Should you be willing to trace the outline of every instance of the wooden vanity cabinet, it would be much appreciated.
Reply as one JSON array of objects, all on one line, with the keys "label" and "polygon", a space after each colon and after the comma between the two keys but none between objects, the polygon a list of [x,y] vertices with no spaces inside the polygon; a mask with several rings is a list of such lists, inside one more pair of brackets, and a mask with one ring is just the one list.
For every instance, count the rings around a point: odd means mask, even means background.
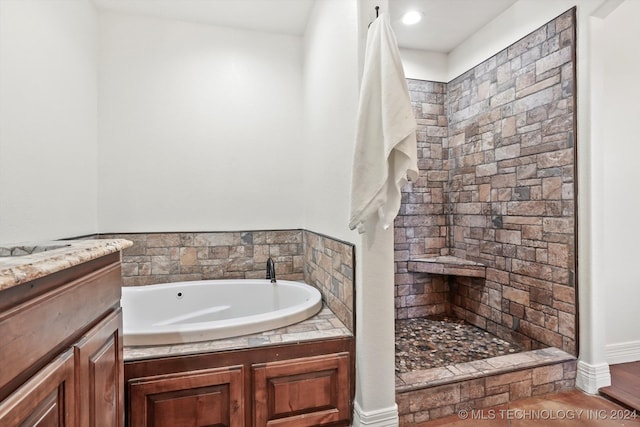
[{"label": "wooden vanity cabinet", "polygon": [[0,403],[0,426],[63,426],[67,427],[76,425],[75,414],[74,363],[74,355],[72,350],[68,350],[42,369],[14,393]]},{"label": "wooden vanity cabinet", "polygon": [[222,427],[265,427],[350,426],[354,388],[354,339],[349,337],[285,345],[132,361],[124,363],[128,397],[127,416],[130,427],[168,427],[172,426],[193,427],[217,426]]},{"label": "wooden vanity cabinet", "polygon": [[0,426],[67,426],[124,427],[122,316],[119,304],[121,289],[120,260],[119,253],[114,253],[36,280],[0,292],[0,358],[2,365],[0,372]]},{"label": "wooden vanity cabinet", "polygon": [[130,427],[152,426],[157,427],[172,427],[176,426],[191,427],[203,426],[240,427],[244,426],[244,370],[242,366],[206,369],[139,379],[130,382],[130,391],[131,407],[136,409],[131,412]]},{"label": "wooden vanity cabinet", "polygon": [[259,427],[275,426],[284,427],[310,427],[347,422],[350,418],[349,373],[350,355],[346,352],[342,353],[316,356],[252,365],[254,396],[254,426]]},{"label": "wooden vanity cabinet", "polygon": [[122,333],[122,317],[121,310],[119,307],[74,345],[76,376],[78,413],[78,426],[105,426],[124,427],[124,377]]}]

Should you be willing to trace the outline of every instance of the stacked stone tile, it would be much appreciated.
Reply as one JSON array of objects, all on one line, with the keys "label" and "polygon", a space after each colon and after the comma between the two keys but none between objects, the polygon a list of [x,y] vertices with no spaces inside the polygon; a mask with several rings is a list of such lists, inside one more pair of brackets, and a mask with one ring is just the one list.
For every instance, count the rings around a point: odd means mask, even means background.
[{"label": "stacked stone tile", "polygon": [[269,257],[274,258],[278,279],[304,281],[320,290],[327,305],[348,328],[353,332],[353,275],[354,247],[350,244],[305,230],[277,230],[271,231],[160,233],[126,233],[101,235],[102,238],[121,238],[133,241],[133,246],[123,251],[122,268],[124,286],[134,286],[183,281],[215,279],[264,279],[266,272],[266,262]]},{"label": "stacked stone tile", "polygon": [[322,235],[307,231],[303,234],[304,256],[304,281],[314,286],[320,290],[326,303],[337,317],[349,330],[353,331],[354,319],[354,283],[353,262],[355,258],[354,245]]},{"label": "stacked stone tile", "polygon": [[302,230],[283,230],[277,231],[220,232],[206,233],[153,233],[115,234],[101,237],[119,236],[132,241],[134,245],[123,252],[123,282],[125,286],[132,286],[193,280],[218,279],[249,279],[265,277],[267,258],[272,257],[276,263],[278,278],[293,280],[302,280],[303,273]]},{"label": "stacked stone tile", "polygon": [[408,183],[403,192],[400,212],[395,223],[395,292],[396,318],[401,319],[443,314],[450,311],[448,289],[445,277],[437,275],[416,274],[408,272],[408,260],[420,256],[438,256],[447,254],[447,240],[448,230],[446,218],[447,206],[446,194],[448,179],[445,145],[448,134],[448,123],[445,109],[446,101],[446,84],[442,83],[413,80],[407,80],[413,107],[418,126],[417,133],[419,177],[413,182]]},{"label": "stacked stone tile", "polygon": [[[573,389],[576,375],[576,360],[566,360],[566,354],[554,354],[553,349],[536,350],[530,354],[523,353],[519,361],[517,355],[497,357],[483,361],[472,362],[446,368],[438,368],[420,372],[421,377],[412,380],[429,382],[426,387],[419,384],[408,385],[398,384],[396,397],[400,416],[400,426],[412,426],[426,421],[464,412],[506,404],[520,399]],[[550,364],[540,365],[547,358]]]},{"label": "stacked stone tile", "polygon": [[[407,187],[401,214],[396,222],[397,312],[399,318],[448,311],[503,338],[516,342],[528,349],[553,345],[575,355],[576,286],[575,267],[575,102],[575,31],[573,11],[569,11],[449,83],[410,82],[411,94],[421,127],[419,145],[421,180]],[[486,280],[452,276],[448,278],[406,272],[406,262],[409,258],[440,253],[484,263],[488,267]],[[426,115],[425,111],[433,113],[445,111],[447,116]],[[447,292],[452,293],[447,302],[440,302]],[[416,207],[421,202],[428,207]]]}]

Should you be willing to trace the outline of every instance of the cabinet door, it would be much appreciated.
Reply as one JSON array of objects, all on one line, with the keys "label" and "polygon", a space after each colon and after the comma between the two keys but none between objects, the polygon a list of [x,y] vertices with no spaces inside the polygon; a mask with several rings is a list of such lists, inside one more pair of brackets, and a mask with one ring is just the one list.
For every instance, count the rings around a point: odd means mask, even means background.
[{"label": "cabinet door", "polygon": [[75,346],[76,366],[76,379],[79,425],[89,427],[124,427],[124,375],[122,337],[122,320],[121,309],[118,309],[89,331]]},{"label": "cabinet door", "polygon": [[0,426],[6,427],[23,426],[54,427],[61,426],[75,427],[74,386],[74,355],[72,350],[68,350],[45,367],[13,393],[0,403]]},{"label": "cabinet door", "polygon": [[254,426],[259,427],[268,426],[291,427],[320,426],[326,424],[349,425],[350,417],[349,353],[339,353],[326,355],[252,365],[254,388]]},{"label": "cabinet door", "polygon": [[242,365],[222,368],[208,369],[129,380],[130,412],[130,427],[202,427],[206,426],[225,427],[243,427],[245,415],[243,402],[244,392],[244,370]]}]

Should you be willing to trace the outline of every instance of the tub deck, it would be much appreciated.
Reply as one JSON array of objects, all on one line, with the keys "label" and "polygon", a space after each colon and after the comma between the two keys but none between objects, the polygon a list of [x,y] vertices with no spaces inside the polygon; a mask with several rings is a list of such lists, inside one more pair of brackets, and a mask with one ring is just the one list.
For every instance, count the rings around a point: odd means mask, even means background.
[{"label": "tub deck", "polygon": [[324,306],[320,312],[307,320],[285,327],[264,332],[225,339],[181,344],[150,346],[124,346],[124,361],[130,361],[177,355],[183,355],[249,348],[260,347],[271,345],[344,337],[354,336],[329,308]]}]

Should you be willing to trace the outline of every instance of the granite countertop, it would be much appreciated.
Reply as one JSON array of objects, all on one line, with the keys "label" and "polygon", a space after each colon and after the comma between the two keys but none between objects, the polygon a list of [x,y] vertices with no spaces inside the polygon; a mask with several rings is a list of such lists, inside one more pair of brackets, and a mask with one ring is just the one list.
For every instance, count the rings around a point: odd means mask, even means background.
[{"label": "granite countertop", "polygon": [[0,291],[13,287],[86,262],[124,249],[132,246],[132,242],[122,239],[86,239],[82,240],[63,240],[7,245],[0,244],[0,272]]}]

